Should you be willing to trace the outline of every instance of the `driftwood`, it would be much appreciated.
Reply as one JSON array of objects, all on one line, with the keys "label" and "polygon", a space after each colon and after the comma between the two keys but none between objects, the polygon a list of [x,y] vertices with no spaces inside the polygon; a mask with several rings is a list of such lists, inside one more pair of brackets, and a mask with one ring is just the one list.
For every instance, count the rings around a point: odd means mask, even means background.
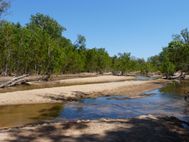
[{"label": "driftwood", "polygon": [[52,75],[48,74],[44,76],[42,76],[42,80],[45,81],[49,81],[49,80],[51,76]]},{"label": "driftwood", "polygon": [[28,80],[23,79],[29,76],[29,74],[27,74],[25,75],[19,76],[12,79],[11,80],[4,83],[0,85],[0,88],[10,87],[15,85],[24,83],[28,81]]},{"label": "driftwood", "polygon": [[177,75],[172,76],[168,77],[171,79],[177,79],[184,80],[185,78],[185,73],[183,72],[174,73]]}]

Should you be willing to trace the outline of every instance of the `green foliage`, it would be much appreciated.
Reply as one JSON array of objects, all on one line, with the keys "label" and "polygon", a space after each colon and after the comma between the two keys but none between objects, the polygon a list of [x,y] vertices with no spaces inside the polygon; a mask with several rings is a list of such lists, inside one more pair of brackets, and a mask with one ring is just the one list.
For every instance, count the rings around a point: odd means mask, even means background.
[{"label": "green foliage", "polygon": [[[174,35],[173,39],[163,51],[159,55],[150,57],[146,62],[144,59],[139,59],[132,57],[130,53],[121,53],[115,56],[111,57],[104,48],[95,48],[89,49],[86,45],[86,38],[80,34],[74,44],[68,39],[63,36],[63,33],[66,29],[62,26],[54,19],[47,15],[38,13],[31,16],[30,22],[26,26],[22,26],[18,23],[13,23],[5,21],[0,21],[0,73],[6,75],[30,73],[31,74],[45,74],[47,75],[55,73],[59,74],[62,73],[95,72],[101,73],[111,71],[116,72],[121,72],[121,74],[126,74],[129,72],[138,71],[146,75],[150,72],[155,72],[159,70],[168,77],[178,70],[189,72],[189,33],[188,29],[182,30],[180,34]],[[0,20],[10,3],[4,0],[0,0]]]},{"label": "green foliage", "polygon": [[1,71],[7,73],[5,74],[12,72],[14,68],[13,63],[14,65],[14,59],[13,61],[14,53],[16,50],[15,48],[17,43],[16,41],[16,37],[17,29],[15,25],[11,23],[5,22],[4,22],[0,24],[0,51],[1,49],[0,56],[1,54],[0,59],[0,61]]},{"label": "green foliage", "polygon": [[161,57],[162,55],[161,59],[162,57],[161,61],[162,60],[161,68],[160,68],[163,74],[164,73],[166,75],[166,79],[167,77],[168,79],[171,74],[172,76],[175,71],[175,65],[171,62],[170,61],[168,56],[168,52],[163,52],[165,53],[162,53]]},{"label": "green foliage", "polygon": [[108,71],[110,68],[111,60],[108,54],[105,50],[104,48],[98,48],[100,49],[94,48],[92,49],[88,49],[86,52],[86,60],[87,58],[86,65],[86,70],[89,72],[96,72],[103,73],[104,71]]},{"label": "green foliage", "polygon": [[57,38],[62,36],[62,32],[65,31],[65,28],[60,25],[57,21],[47,15],[42,15],[44,14],[37,13],[36,15],[32,15],[31,17],[31,21],[30,22],[27,26],[32,29],[34,26],[34,30],[36,26],[37,27],[41,29],[43,31],[47,33],[53,38]]},{"label": "green foliage", "polygon": [[125,53],[121,54],[121,52],[119,55],[114,58],[114,70],[122,71],[121,72],[122,74],[127,73],[129,71],[130,65],[130,53]]},{"label": "green foliage", "polygon": [[80,34],[74,44],[68,39],[63,36],[62,33],[65,29],[55,20],[49,16],[37,13],[36,15],[32,15],[30,22],[26,26],[22,26],[18,23],[16,24],[4,21],[0,25],[0,73],[5,75],[9,75],[16,74],[16,75],[28,73],[31,74],[42,74],[49,75],[54,73],[58,74],[65,73],[95,72],[101,73],[105,72],[114,71],[121,71],[123,74],[134,71],[140,71],[143,73],[147,73],[150,71],[151,65],[143,60],[132,57],[130,53],[124,53],[114,57],[110,57],[107,51],[103,48],[95,48],[89,49],[86,45],[86,38]]},{"label": "green foliage", "polygon": [[86,38],[84,36],[80,35],[79,34],[75,43],[75,48],[79,49],[80,50],[85,50],[86,48]]},{"label": "green foliage", "polygon": [[183,71],[188,72],[189,70],[189,32],[187,29],[183,29],[180,34],[174,35],[173,39],[168,45],[165,49],[164,47],[163,50],[159,55],[160,56],[151,57],[151,60],[154,66],[155,65],[163,74],[164,72],[167,76],[167,77],[172,74],[176,71]]}]

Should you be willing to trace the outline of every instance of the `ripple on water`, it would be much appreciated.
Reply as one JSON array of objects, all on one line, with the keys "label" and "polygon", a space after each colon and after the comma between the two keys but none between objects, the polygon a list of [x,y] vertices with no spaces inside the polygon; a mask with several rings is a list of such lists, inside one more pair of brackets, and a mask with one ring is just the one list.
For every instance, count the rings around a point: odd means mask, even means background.
[{"label": "ripple on water", "polygon": [[189,104],[184,101],[182,94],[183,90],[189,89],[189,84],[185,82],[183,84],[175,85],[171,85],[159,90],[159,89],[147,92],[146,93],[146,97],[133,99],[130,99],[126,96],[113,96],[83,99],[77,102],[70,102],[63,104],[50,104],[32,105],[28,105],[8,106],[0,107],[0,127],[8,127],[19,126],[25,124],[37,122],[45,120],[53,120],[60,119],[67,120],[88,119],[111,118],[130,118],[135,117],[141,115],[149,114],[162,115],[160,114],[167,115],[172,115],[177,117],[183,120],[189,121]]}]

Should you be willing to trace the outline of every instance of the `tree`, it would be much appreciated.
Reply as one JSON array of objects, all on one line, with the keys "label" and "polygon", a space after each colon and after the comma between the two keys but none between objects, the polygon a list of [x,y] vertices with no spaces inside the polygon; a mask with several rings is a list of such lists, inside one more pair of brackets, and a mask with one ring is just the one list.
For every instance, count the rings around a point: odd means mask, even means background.
[{"label": "tree", "polygon": [[118,69],[122,72],[122,76],[125,72],[126,74],[129,70],[130,64],[130,55],[132,54],[128,53],[122,53],[124,54],[120,53],[117,61],[117,65],[116,65]]},{"label": "tree", "polygon": [[86,38],[84,36],[80,35],[78,35],[77,39],[74,44],[75,47],[80,50],[85,50],[86,48]]},{"label": "tree", "polygon": [[0,19],[1,19],[3,14],[6,12],[10,5],[10,3],[6,0],[0,0]]},{"label": "tree", "polygon": [[177,69],[188,70],[189,66],[185,67],[189,62],[189,45],[187,42],[188,33],[187,30],[182,31],[180,37],[170,42],[168,46],[162,52],[159,56],[154,57],[150,58],[147,62],[143,59],[139,59],[134,57],[129,53],[121,53],[111,58],[107,51],[103,48],[87,48],[86,42],[86,38],[82,35],[78,35],[76,42],[72,43],[70,39],[65,38],[62,33],[66,30],[58,22],[49,16],[38,13],[36,15],[32,15],[29,23],[23,26],[18,23],[14,23],[3,21],[0,24],[0,73],[6,75],[34,74],[47,75],[49,78],[51,74],[58,73],[69,73],[92,72],[96,72],[101,74],[104,72],[115,71],[119,71],[123,74],[130,72],[137,71],[141,71],[141,73],[146,74],[151,71],[155,71],[159,69],[168,74],[172,74],[173,69]]},{"label": "tree", "polygon": [[172,76],[175,71],[175,65],[171,62],[170,61],[168,55],[168,53],[166,52],[164,52],[162,53],[161,53],[160,57],[161,55],[161,59],[162,65],[161,63],[161,68],[160,68],[162,73],[164,73],[167,79],[169,79],[171,74]]},{"label": "tree", "polygon": [[1,73],[3,73],[5,75],[11,74],[13,72],[14,64],[14,54],[16,46],[15,42],[16,38],[17,28],[13,23],[7,22],[2,22],[0,25],[0,46],[1,54],[0,52],[1,58],[0,56],[1,60],[0,62],[1,66]]},{"label": "tree", "polygon": [[86,58],[87,58],[86,66],[86,70],[89,72],[97,72],[101,74],[105,71],[109,71],[111,66],[111,60],[107,52],[104,48],[98,48],[100,49],[94,48],[92,49],[87,50]]},{"label": "tree", "polygon": [[74,44],[74,48],[75,47],[77,51],[80,56],[78,57],[80,60],[80,71],[84,71],[86,67],[87,58],[86,57],[87,52],[86,45],[86,38],[84,36],[80,35],[78,35],[77,39]]},{"label": "tree", "polygon": [[101,74],[104,72],[109,70],[110,65],[111,61],[109,56],[107,52],[104,48],[100,48],[98,49],[97,50],[97,66],[96,71],[100,73]]},{"label": "tree", "polygon": [[38,13],[36,15],[32,15],[30,20],[30,24],[29,22],[28,27],[33,28],[31,27],[36,26],[42,30],[47,33],[53,38],[58,38],[62,36],[62,32],[66,30],[63,26],[62,26],[55,20],[49,16],[47,15],[45,15]]},{"label": "tree", "polygon": [[187,28],[186,28],[182,30],[181,30],[180,34],[173,35],[173,41],[177,41],[187,44],[189,44],[189,32]]},{"label": "tree", "polygon": [[154,55],[156,56],[152,56],[148,58],[147,62],[151,64],[153,67],[156,72],[159,68],[161,63],[160,60],[160,59],[158,55]]},{"label": "tree", "polygon": [[175,71],[188,72],[189,70],[189,33],[188,29],[184,29],[178,34],[173,36],[173,40],[169,42],[168,46],[164,48],[163,49],[161,53],[157,56],[151,57],[149,61],[150,61],[152,65],[158,69],[163,73],[166,74],[167,78]]},{"label": "tree", "polygon": [[148,74],[149,70],[149,64],[147,62],[146,63],[144,59],[138,59],[139,67],[139,71],[140,69],[141,74],[146,75]]}]

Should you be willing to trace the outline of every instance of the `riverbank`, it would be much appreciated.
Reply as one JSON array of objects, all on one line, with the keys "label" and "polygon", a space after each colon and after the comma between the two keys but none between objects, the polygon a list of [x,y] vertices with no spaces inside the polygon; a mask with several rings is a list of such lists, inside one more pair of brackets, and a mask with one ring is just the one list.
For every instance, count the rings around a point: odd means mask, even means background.
[{"label": "riverbank", "polygon": [[[131,80],[129,81],[116,81],[115,83],[116,77],[116,76],[108,76],[104,77],[101,77],[101,81],[107,79],[110,81],[112,77],[113,82],[103,83],[98,83],[81,85],[77,85],[58,87],[48,88],[36,89],[20,91],[10,92],[4,93],[0,93],[0,105],[10,105],[27,104],[48,103],[58,103],[62,102],[67,101],[77,100],[82,98],[93,97],[108,95],[126,95],[131,98],[140,97],[143,92],[159,88],[165,83],[168,81],[164,80],[160,80],[140,81]],[[96,80],[92,77],[88,78],[84,78],[84,80]],[[74,83],[74,79],[70,80]],[[75,79],[75,80],[79,80],[80,79]]]},{"label": "riverbank", "polygon": [[[107,76],[105,77],[100,77],[102,82],[102,80],[108,79],[109,83],[99,83],[80,85],[75,85],[59,87],[48,88],[36,89],[20,91],[10,92],[4,93],[0,93],[0,105],[10,105],[27,104],[48,103],[58,103],[66,101],[78,100],[82,98],[93,97],[108,95],[125,95],[132,98],[138,97],[142,97],[143,92],[151,90],[162,87],[163,83],[164,84],[168,82],[165,80],[161,80],[139,81],[132,80],[124,81],[116,81],[115,83],[116,78],[121,78],[114,76]],[[92,77],[88,77],[90,78],[85,78],[82,80],[92,80],[96,80]],[[74,78],[70,81],[74,82]],[[75,81],[79,81],[79,79],[75,79]],[[112,78],[113,82],[110,82]]]},{"label": "riverbank", "polygon": [[[87,120],[82,120],[72,121],[74,120],[65,121],[61,119],[45,121],[46,119],[28,124],[24,126],[22,125],[16,125],[22,127],[16,127],[12,128],[0,129],[0,141],[7,142],[27,141],[36,142],[54,142],[58,141],[81,142],[113,142],[132,141],[136,142],[147,141],[160,142],[158,141],[171,142],[182,142],[189,141],[189,132],[185,126],[189,127],[187,122],[182,121],[166,113],[158,116],[152,115],[133,116],[131,119],[109,119]],[[132,80],[120,81],[103,83],[99,83],[80,85],[75,85],[60,87],[46,88],[12,92],[4,93],[0,93],[0,97],[1,105],[30,104],[42,103],[54,103],[82,99],[80,98],[85,98],[103,96],[124,95],[130,98],[137,98],[146,96],[143,92],[155,89],[160,88],[170,81],[159,79],[157,80],[140,81]],[[50,116],[48,109],[51,110],[54,106],[50,107],[51,104],[46,105],[48,106],[41,106],[42,111],[34,111],[34,113],[41,113],[40,116]],[[21,111],[24,115],[24,111],[20,107],[18,112]],[[29,117],[37,120],[37,117],[31,117]],[[111,81],[111,76],[109,76],[109,81]],[[94,111],[98,111],[96,106]],[[152,114],[146,112],[143,114]],[[61,106],[57,106],[58,108],[61,109]],[[71,110],[68,112],[72,114]],[[16,120],[14,115],[13,119]],[[72,101],[67,103],[73,103]],[[139,104],[137,103],[132,105]],[[128,108],[128,106],[124,111]],[[5,119],[9,117],[5,117]]]},{"label": "riverbank", "polygon": [[161,141],[166,142],[184,142],[189,141],[189,132],[183,128],[183,122],[174,117],[159,117],[151,115],[143,115],[145,116],[140,116],[136,118],[128,119],[112,119],[104,120],[106,119],[98,120],[85,121],[67,122],[55,122],[45,123],[34,125],[30,125],[22,127],[0,130],[0,141],[7,142],[27,141],[34,142],[52,142],[58,141],[81,142],[105,142],[103,141],[110,142],[121,142],[125,141],[140,142],[150,141],[157,142]]},{"label": "riverbank", "polygon": [[[101,83],[116,82],[133,80],[137,77],[131,76],[122,76],[104,75],[99,75],[92,73],[84,73],[80,74],[60,75],[55,76],[53,75],[49,81],[45,81],[41,80],[42,76],[29,76],[24,79],[27,80],[33,80],[24,84],[18,85],[10,87],[4,88],[0,88],[0,93],[12,92],[19,91],[35,89],[49,88],[67,86],[79,85],[90,84]],[[3,83],[4,83],[14,78],[15,77],[0,77],[0,84]]]}]

